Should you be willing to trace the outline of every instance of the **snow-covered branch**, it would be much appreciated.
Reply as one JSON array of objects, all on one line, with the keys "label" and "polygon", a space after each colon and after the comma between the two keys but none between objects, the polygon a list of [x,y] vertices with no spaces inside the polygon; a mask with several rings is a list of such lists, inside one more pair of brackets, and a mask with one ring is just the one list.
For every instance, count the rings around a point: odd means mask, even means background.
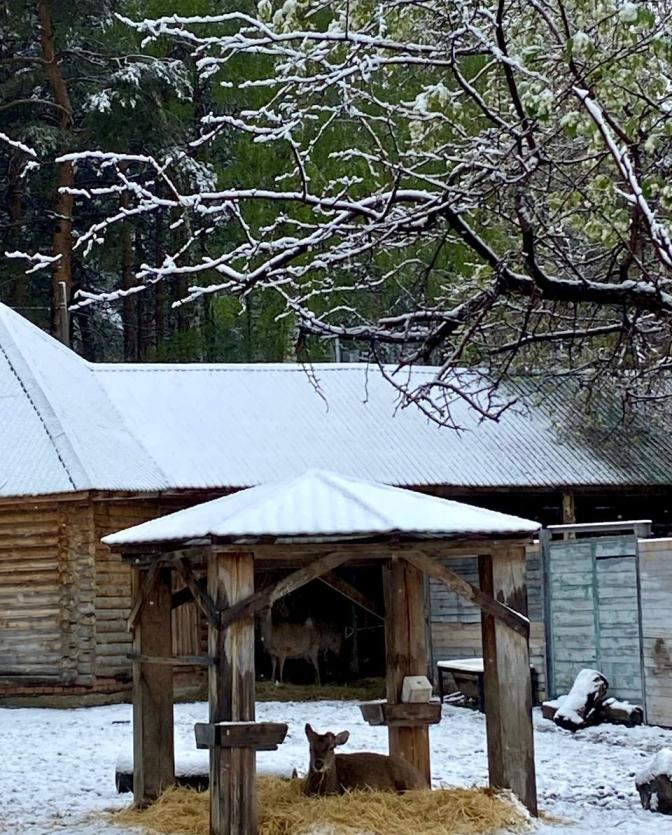
[{"label": "snow-covered branch", "polygon": [[[161,215],[185,232],[175,250],[137,270],[138,287],[83,297],[79,304],[118,299],[161,281],[185,282],[180,305],[220,293],[246,298],[257,291],[277,295],[303,341],[312,337],[351,343],[365,357],[408,364],[431,361],[441,367],[436,379],[421,390],[400,387],[406,398],[448,424],[451,398],[461,396],[484,416],[496,419],[506,405],[489,396],[504,372],[543,365],[597,375],[621,372],[628,385],[670,362],[672,298],[672,62],[669,7],[613,1],[569,4],[560,0],[514,4],[493,0],[347,2],[311,0],[260,1],[257,15],[240,12],[125,22],[150,40],[175,39],[191,51],[204,85],[217,85],[216,107],[203,116],[201,136],[166,159],[89,150],[61,157],[87,173],[88,182],[71,193],[111,209],[78,236],[77,247],[89,257],[115,226]],[[181,166],[207,160],[210,153],[233,162],[220,165],[217,184],[195,188],[181,174]],[[488,394],[453,390],[460,363],[490,370]],[[91,171],[97,172],[101,183],[91,186]]]}]

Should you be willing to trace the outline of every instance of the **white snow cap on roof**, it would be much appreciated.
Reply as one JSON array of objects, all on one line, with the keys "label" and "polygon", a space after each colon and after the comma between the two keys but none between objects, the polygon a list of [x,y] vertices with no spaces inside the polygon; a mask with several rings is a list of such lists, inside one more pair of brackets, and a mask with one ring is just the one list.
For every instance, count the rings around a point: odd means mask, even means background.
[{"label": "white snow cap on roof", "polygon": [[105,537],[102,541],[115,549],[125,545],[191,540],[212,537],[231,541],[272,537],[327,537],[342,538],[391,534],[445,538],[466,535],[533,535],[541,526],[536,522],[404,489],[342,476],[329,471],[310,469],[302,475],[276,483],[255,487],[174,513]]},{"label": "white snow cap on roof", "polygon": [[[464,431],[458,433],[434,424],[414,405],[402,409],[389,377],[415,385],[431,384],[439,368],[381,369],[368,364],[316,364],[308,368],[295,363],[267,364],[90,364],[3,304],[0,308],[0,496],[46,495],[88,490],[146,492],[238,489],[290,478],[314,467],[397,486],[445,485],[455,488],[575,487],[581,485],[670,485],[672,481],[672,433],[652,420],[620,427],[609,414],[605,425],[591,423],[572,409],[573,393],[560,380],[553,391],[531,396],[523,380],[506,382],[502,396],[517,402],[496,421],[484,421],[463,399],[451,405],[451,414]],[[483,380],[476,371],[470,372],[478,386]]]}]

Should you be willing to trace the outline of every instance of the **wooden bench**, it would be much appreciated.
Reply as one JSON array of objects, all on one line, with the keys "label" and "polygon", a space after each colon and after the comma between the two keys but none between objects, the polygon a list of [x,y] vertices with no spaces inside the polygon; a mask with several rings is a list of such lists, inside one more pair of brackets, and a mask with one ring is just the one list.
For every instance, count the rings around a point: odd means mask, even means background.
[{"label": "wooden bench", "polygon": [[[458,690],[466,697],[476,702],[479,711],[484,712],[484,667],[482,658],[475,658],[457,659],[437,662],[437,677],[440,701],[443,704],[446,693],[445,677],[451,675]],[[533,703],[537,704],[537,674],[532,663],[530,668]]]}]

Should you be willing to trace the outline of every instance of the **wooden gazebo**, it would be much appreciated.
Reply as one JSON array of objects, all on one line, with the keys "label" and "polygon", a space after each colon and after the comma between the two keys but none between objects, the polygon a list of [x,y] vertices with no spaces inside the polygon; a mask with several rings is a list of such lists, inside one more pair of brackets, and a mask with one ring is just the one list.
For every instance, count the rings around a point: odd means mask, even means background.
[{"label": "wooden gazebo", "polygon": [[[255,722],[254,615],[280,598],[345,563],[360,564],[376,561],[382,565],[384,582],[387,691],[382,722],[388,725],[390,753],[400,753],[430,777],[429,724],[435,721],[426,705],[400,704],[404,677],[427,674],[424,574],[434,577],[481,608],[490,785],[513,790],[533,814],[537,812],[525,580],[525,548],[539,528],[535,522],[397,488],[347,478],[315,469],[285,482],[251,488],[105,537],[103,541],[133,567],[134,604],[128,621],[134,637],[133,718],[134,752],[134,796],[137,805],[148,805],[174,781],[173,710],[173,666],[204,663],[209,669],[209,724],[197,728],[198,741],[210,747],[211,825],[212,835],[253,835],[256,831],[255,750],[274,748],[283,737],[282,725]],[[209,624],[208,657],[172,657],[171,610],[175,604],[171,581],[171,572],[178,571]],[[445,561],[464,555],[479,554],[480,588],[470,585],[444,565]],[[255,569],[286,568],[286,576],[272,586],[255,590]],[[196,581],[194,566],[206,568],[207,586]]]}]

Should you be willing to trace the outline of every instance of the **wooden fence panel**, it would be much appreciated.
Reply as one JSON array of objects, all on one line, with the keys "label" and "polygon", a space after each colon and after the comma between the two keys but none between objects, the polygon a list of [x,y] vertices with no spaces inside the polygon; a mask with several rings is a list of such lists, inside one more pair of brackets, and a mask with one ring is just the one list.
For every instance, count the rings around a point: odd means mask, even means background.
[{"label": "wooden fence panel", "polygon": [[644,540],[639,541],[643,654],[645,678],[647,722],[672,727],[672,539],[668,539]]}]

